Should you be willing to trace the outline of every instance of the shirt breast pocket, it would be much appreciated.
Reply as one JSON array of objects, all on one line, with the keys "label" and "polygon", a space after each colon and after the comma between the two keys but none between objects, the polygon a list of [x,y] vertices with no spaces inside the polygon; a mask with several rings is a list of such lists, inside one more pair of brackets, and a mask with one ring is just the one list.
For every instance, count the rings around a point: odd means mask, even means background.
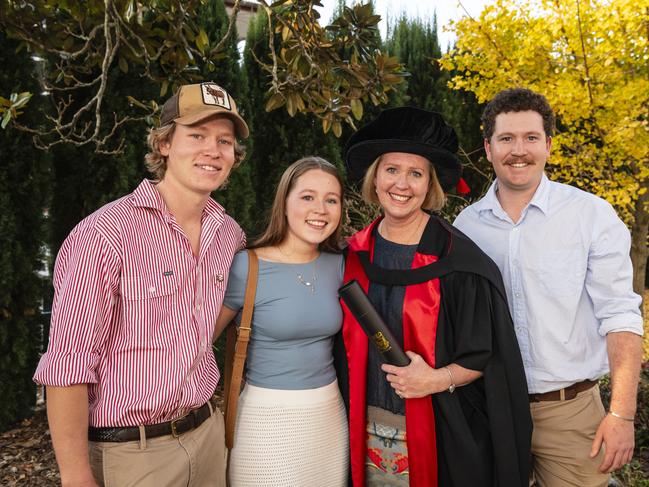
[{"label": "shirt breast pocket", "polygon": [[136,275],[123,278],[122,285],[124,329],[130,342],[138,344],[147,344],[153,347],[163,347],[172,346],[178,333],[178,327],[183,318],[178,307],[179,298],[178,294],[179,282],[176,274],[172,271],[162,271],[146,274]]},{"label": "shirt breast pocket", "polygon": [[578,250],[560,250],[549,250],[542,253],[539,257],[537,265],[537,273],[540,281],[544,289],[550,294],[555,296],[558,294],[569,296],[574,296],[580,294],[583,289],[586,270],[586,263],[582,257],[582,253]]}]

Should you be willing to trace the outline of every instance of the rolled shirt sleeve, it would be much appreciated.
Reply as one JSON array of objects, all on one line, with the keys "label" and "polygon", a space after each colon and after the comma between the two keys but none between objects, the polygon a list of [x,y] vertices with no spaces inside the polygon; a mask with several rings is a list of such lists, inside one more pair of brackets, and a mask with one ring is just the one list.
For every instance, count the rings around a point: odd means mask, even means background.
[{"label": "rolled shirt sleeve", "polygon": [[119,259],[116,251],[94,227],[82,224],[65,240],[57,257],[53,278],[55,291],[47,352],[42,356],[34,376],[34,381],[42,385],[63,386],[97,382],[97,368],[103,344],[110,331],[111,314],[119,312],[115,305],[118,294]]},{"label": "rolled shirt sleeve", "polygon": [[599,333],[603,336],[612,332],[628,331],[643,336],[643,321],[640,312],[641,297],[632,290],[633,270],[629,255],[630,249],[630,234],[626,226],[617,216],[611,205],[602,200],[597,200],[600,204],[599,217],[594,219],[593,234],[589,251],[588,264],[585,283],[587,292],[592,301],[595,315],[599,322]]},{"label": "rolled shirt sleeve", "polygon": [[633,291],[633,273],[630,255],[630,233],[609,203],[598,197],[567,185],[551,182],[544,176],[530,204],[525,208],[519,221],[514,223],[501,207],[496,195],[497,183],[493,184],[484,198],[462,211],[454,223],[481,247],[494,261],[501,271],[507,294],[508,302],[527,375],[529,392],[538,393],[556,390],[585,379],[595,380],[609,371],[605,336],[609,333],[628,332],[643,335],[643,323],[639,307],[642,299]]}]

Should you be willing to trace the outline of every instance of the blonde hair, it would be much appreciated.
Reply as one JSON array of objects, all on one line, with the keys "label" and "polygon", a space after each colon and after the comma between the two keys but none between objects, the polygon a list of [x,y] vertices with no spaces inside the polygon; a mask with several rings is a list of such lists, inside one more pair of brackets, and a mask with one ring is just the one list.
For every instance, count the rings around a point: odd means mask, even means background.
[{"label": "blonde hair", "polygon": [[[435,169],[433,164],[429,162],[429,183],[426,195],[421,208],[425,210],[439,211],[445,205],[446,197],[437,177]],[[381,159],[383,155],[380,155],[369,167],[365,173],[361,189],[361,194],[365,202],[369,204],[380,205],[375,186],[376,175]]]},{"label": "blonde hair", "polygon": [[[147,137],[147,141],[150,151],[145,156],[145,164],[149,172],[154,176],[155,180],[160,181],[163,179],[167,168],[167,157],[162,155],[160,151],[160,146],[165,143],[170,142],[175,131],[176,125],[174,121],[163,126],[156,128],[150,128]],[[233,165],[233,169],[239,166],[245,157],[246,153],[246,148],[235,139],[234,148],[235,161]]]},{"label": "blonde hair", "polygon": [[[314,156],[310,156],[298,160],[289,166],[282,175],[278,184],[267,227],[263,233],[250,247],[255,248],[278,245],[284,241],[288,233],[288,222],[286,216],[286,201],[298,178],[310,170],[320,170],[335,177],[339,184],[341,192],[341,221],[343,213],[344,187],[343,182],[338,170],[334,165],[322,158]],[[340,252],[340,244],[342,228],[340,220],[334,232],[318,246],[319,250],[330,252]]]}]

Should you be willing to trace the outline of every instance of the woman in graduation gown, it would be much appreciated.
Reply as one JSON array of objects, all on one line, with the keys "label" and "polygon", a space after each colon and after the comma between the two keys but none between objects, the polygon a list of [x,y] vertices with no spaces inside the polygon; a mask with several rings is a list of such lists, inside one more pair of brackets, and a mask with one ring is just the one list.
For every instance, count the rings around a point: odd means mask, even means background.
[{"label": "woman in graduation gown", "polygon": [[442,208],[446,192],[461,183],[457,136],[438,113],[407,107],[387,110],[352,136],[345,147],[345,160],[349,177],[361,184],[364,200],[381,205],[382,216],[349,239],[346,255],[344,282],[356,279],[368,294],[371,301],[412,361],[405,368],[385,364],[345,305],[343,326],[336,352],[339,381],[350,419],[351,479],[354,487],[394,485],[421,487],[494,487],[527,486],[530,456],[531,423],[524,371],[499,271],[494,263],[466,236],[430,212]]}]

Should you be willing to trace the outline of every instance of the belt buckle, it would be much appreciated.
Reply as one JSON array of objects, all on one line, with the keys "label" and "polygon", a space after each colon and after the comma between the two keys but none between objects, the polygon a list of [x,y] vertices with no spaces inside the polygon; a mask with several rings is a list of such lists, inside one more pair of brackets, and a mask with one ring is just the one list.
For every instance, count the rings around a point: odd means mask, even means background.
[{"label": "belt buckle", "polygon": [[171,433],[174,438],[177,438],[182,434],[177,432],[177,423],[185,419],[189,416],[189,413],[181,417],[171,421],[170,423],[171,429]]}]

